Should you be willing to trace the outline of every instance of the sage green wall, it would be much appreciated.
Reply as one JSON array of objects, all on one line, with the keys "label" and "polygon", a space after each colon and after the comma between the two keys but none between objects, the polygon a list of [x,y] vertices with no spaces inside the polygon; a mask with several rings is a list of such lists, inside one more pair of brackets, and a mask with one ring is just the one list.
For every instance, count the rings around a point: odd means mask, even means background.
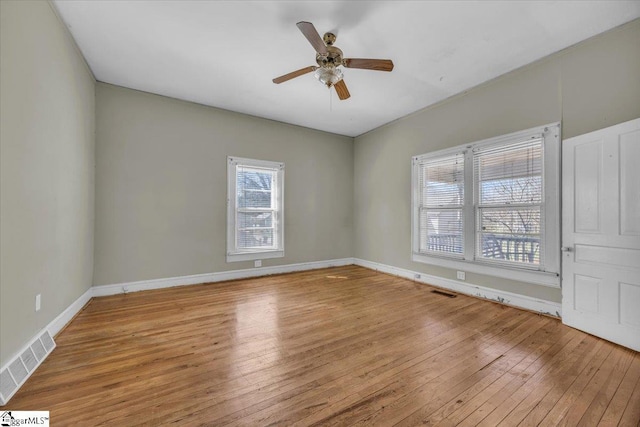
[{"label": "sage green wall", "polygon": [[[39,331],[59,315],[91,286],[93,266],[94,192],[94,80],[66,29],[61,23],[49,3],[45,1],[4,1],[0,2],[0,267],[0,366],[4,366]],[[35,294],[42,294],[42,309],[35,313]]]},{"label": "sage green wall", "polygon": [[[483,85],[356,138],[354,150],[354,177],[355,257],[450,279],[456,279],[455,270],[411,262],[411,167],[412,156],[562,120],[563,139],[640,117],[640,20],[636,20]],[[559,289],[468,273],[466,282],[556,302],[562,301]]]},{"label": "sage green wall", "polygon": [[253,262],[226,263],[226,160],[228,155],[285,162],[285,258],[263,260],[263,266],[279,265],[351,257],[353,253],[353,139],[348,138],[105,84],[99,83],[96,88],[97,105],[96,180],[96,220],[94,285],[100,285],[249,268],[253,268]]}]

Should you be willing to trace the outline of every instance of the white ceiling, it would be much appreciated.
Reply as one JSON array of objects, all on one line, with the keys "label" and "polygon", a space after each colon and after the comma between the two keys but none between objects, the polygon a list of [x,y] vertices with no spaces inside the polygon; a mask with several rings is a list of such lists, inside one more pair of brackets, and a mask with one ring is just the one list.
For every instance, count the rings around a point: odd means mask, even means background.
[{"label": "white ceiling", "polygon": [[[639,17],[640,1],[250,1],[73,1],[53,0],[98,80],[104,82],[293,124],[349,136],[359,135],[590,37]],[[311,21],[320,33],[331,31],[337,34],[336,46],[342,49],[345,57],[393,59],[395,67],[392,73],[344,68],[344,78],[351,94],[350,100],[342,101],[314,78],[312,73],[278,85],[271,82],[273,78],[315,63],[315,51],[295,25],[299,21]]]}]

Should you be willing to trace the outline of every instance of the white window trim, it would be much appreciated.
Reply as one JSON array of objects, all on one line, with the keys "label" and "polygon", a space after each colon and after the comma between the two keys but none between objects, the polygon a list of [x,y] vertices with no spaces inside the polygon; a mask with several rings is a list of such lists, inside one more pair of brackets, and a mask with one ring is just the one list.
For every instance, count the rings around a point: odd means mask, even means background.
[{"label": "white window trim", "polygon": [[[558,288],[560,287],[560,153],[561,129],[560,122],[554,123],[451,148],[412,157],[412,199],[411,220],[412,260],[418,262],[474,273],[499,277]],[[542,254],[544,258],[543,264],[545,271],[525,266],[500,265],[499,262],[478,260],[475,257],[475,244],[476,210],[474,199],[476,192],[473,167],[473,149],[501,143],[506,143],[540,134],[543,136],[543,161],[544,233],[545,246]],[[420,200],[419,175],[421,162],[428,159],[460,153],[465,153],[465,166],[464,255],[461,260],[459,255],[432,255],[419,252],[419,217],[418,212]]]},{"label": "white window trim", "polygon": [[[284,257],[284,163],[228,156],[227,161],[227,241],[226,262],[232,262],[265,259]],[[277,210],[277,218],[276,233],[277,249],[246,249],[238,250],[235,245],[236,239],[236,168],[238,165],[275,170],[276,172],[276,182],[275,191]]]}]

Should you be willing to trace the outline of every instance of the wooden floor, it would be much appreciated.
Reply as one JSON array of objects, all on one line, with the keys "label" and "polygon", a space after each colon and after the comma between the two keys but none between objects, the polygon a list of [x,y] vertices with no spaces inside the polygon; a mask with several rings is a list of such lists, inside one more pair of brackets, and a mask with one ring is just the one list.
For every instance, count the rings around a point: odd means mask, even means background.
[{"label": "wooden floor", "polygon": [[5,410],[49,410],[53,425],[205,425],[296,426],[319,425],[360,426],[384,425],[495,426],[608,425],[637,426],[640,420],[640,354],[562,325],[558,320],[466,296],[451,298],[430,292],[430,287],[355,266],[350,266],[263,278],[150,291],[94,299],[57,338],[57,348],[14,397]]}]

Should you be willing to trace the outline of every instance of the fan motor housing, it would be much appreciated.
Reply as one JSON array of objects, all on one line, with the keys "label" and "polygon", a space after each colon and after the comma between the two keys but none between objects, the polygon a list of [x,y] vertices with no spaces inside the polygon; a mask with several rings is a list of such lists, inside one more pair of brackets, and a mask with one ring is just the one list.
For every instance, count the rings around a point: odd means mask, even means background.
[{"label": "fan motor housing", "polygon": [[342,64],[343,57],[342,59],[343,52],[338,48],[334,46],[328,45],[326,47],[327,55],[319,54],[316,55],[316,60],[317,64],[321,67],[327,67],[343,65]]}]

